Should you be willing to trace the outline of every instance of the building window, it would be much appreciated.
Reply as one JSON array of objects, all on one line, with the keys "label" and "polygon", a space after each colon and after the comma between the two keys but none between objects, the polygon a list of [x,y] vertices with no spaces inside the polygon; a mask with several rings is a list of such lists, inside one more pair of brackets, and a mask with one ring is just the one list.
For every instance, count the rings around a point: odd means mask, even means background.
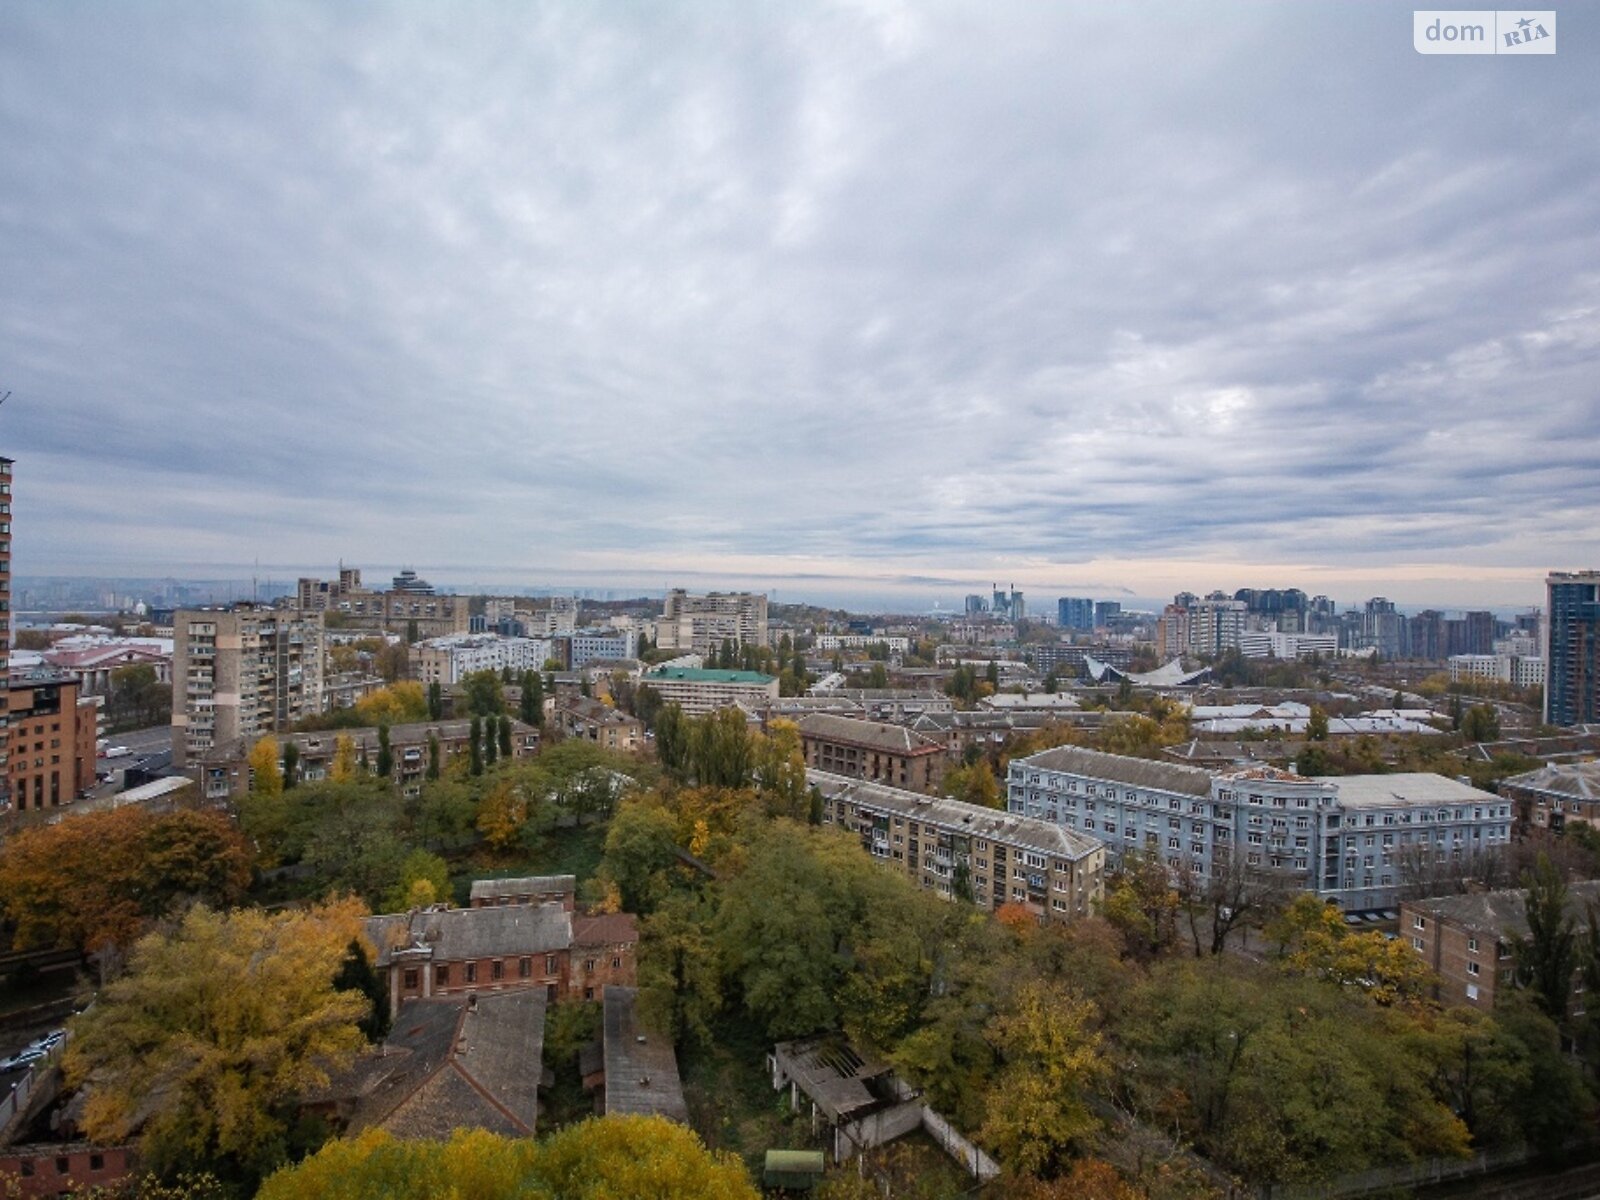
[{"label": "building window", "polygon": [[1465,992],[1467,999],[1474,1001],[1479,1000],[1479,990],[1476,984],[1467,984],[1465,988]]},{"label": "building window", "polygon": [[1424,951],[1424,942],[1422,938],[1416,937],[1412,937],[1411,941],[1413,948],[1419,952]]},{"label": "building window", "polygon": [[439,987],[447,987],[449,984],[449,964],[441,964],[436,966],[435,971],[435,985]]},{"label": "building window", "polygon": [[477,962],[470,961],[465,964],[465,981],[470,984],[477,982]]},{"label": "building window", "polygon": [[545,961],[545,974],[555,974],[557,967],[557,962],[555,954],[547,954]]},{"label": "building window", "polygon": [[1413,929],[1422,930],[1426,928],[1426,918],[1422,916],[1414,916],[1413,923]]},{"label": "building window", "polygon": [[1475,954],[1478,950],[1478,939],[1475,937],[1469,937],[1468,942],[1468,951]]},{"label": "building window", "polygon": [[497,959],[492,961],[491,966],[491,981],[500,981],[503,977],[503,964],[502,960]]},{"label": "building window", "polygon": [[621,956],[614,956],[612,960],[612,966],[615,970],[621,968]]},{"label": "building window", "polygon": [[419,978],[418,971],[414,968],[406,968],[403,973],[403,987],[407,990],[415,990],[419,984]]},{"label": "building window", "polygon": [[519,959],[518,968],[519,978],[526,979],[531,977],[532,973],[532,961],[531,957],[523,957]]},{"label": "building window", "polygon": [[1467,962],[1467,973],[1472,976],[1477,976],[1480,972],[1480,965],[1476,962]]}]

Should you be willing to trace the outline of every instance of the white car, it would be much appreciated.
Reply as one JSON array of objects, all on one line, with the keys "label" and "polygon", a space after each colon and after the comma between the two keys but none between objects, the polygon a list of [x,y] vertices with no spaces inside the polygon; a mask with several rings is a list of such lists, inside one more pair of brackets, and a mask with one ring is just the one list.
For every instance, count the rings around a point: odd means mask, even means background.
[{"label": "white car", "polygon": [[29,1047],[6,1059],[0,1061],[0,1071],[10,1071],[29,1066],[43,1059],[47,1055],[45,1050],[33,1047]]}]

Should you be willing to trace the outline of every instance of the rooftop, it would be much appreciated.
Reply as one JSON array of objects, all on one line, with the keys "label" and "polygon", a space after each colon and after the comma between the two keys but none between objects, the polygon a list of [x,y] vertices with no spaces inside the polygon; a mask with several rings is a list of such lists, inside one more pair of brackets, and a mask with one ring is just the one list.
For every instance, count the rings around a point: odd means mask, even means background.
[{"label": "rooftop", "polygon": [[401,1138],[444,1139],[456,1128],[478,1128],[513,1137],[533,1134],[537,1117],[537,1088],[541,1073],[546,1000],[540,989],[518,989],[474,997],[439,997],[409,1000],[402,1006],[382,1048],[368,1052],[326,1089],[325,1098],[355,1100],[349,1121],[350,1133],[378,1126]]},{"label": "rooftop", "polygon": [[407,913],[372,916],[365,921],[365,932],[377,949],[376,966],[388,966],[396,953],[411,950],[426,951],[432,960],[450,961],[545,953],[568,949],[572,939],[572,915],[557,905],[511,905],[460,909],[428,908]]},{"label": "rooftop", "polygon": [[776,677],[750,671],[723,669],[663,667],[645,674],[644,682],[655,680],[714,683],[738,683],[764,686],[776,682]]},{"label": "rooftop", "polygon": [[899,754],[942,754],[941,745],[904,726],[827,713],[808,713],[797,722],[802,737],[853,744],[884,752]]},{"label": "rooftop", "polygon": [[[1434,898],[1406,902],[1407,907],[1469,931],[1482,933],[1504,939],[1514,939],[1526,936],[1529,931],[1526,919],[1526,893],[1518,888]],[[1585,881],[1568,885],[1564,912],[1582,924],[1587,920],[1587,906],[1600,900],[1600,881]]]},{"label": "rooftop", "polygon": [[1564,798],[1600,801],[1600,760],[1566,764],[1553,764],[1503,780],[1501,785],[1554,794]]},{"label": "rooftop", "polygon": [[1429,773],[1396,773],[1390,774],[1355,775],[1316,778],[1315,782],[1334,785],[1339,801],[1344,808],[1391,807],[1401,805],[1424,806],[1443,804],[1479,804],[1500,802],[1499,797],[1446,776]]},{"label": "rooftop", "polygon": [[1030,849],[1055,857],[1079,861],[1103,849],[1102,841],[1049,822],[942,797],[935,797],[808,768],[807,779],[828,800],[843,799],[868,808],[901,814],[919,821],[936,824],[954,832]]},{"label": "rooftop", "polygon": [[572,893],[576,891],[576,882],[574,874],[473,880],[468,897],[473,900],[486,897],[510,895],[537,895],[553,893]]},{"label": "rooftop", "polygon": [[636,1019],[637,988],[609,985],[604,990],[604,1023],[605,1113],[610,1114],[660,1115],[687,1125],[688,1115],[671,1038],[643,1027]]},{"label": "rooftop", "polygon": [[1210,797],[1212,773],[1200,768],[1115,755],[1073,746],[1061,746],[1013,761],[1013,766],[1058,771],[1180,794]]}]

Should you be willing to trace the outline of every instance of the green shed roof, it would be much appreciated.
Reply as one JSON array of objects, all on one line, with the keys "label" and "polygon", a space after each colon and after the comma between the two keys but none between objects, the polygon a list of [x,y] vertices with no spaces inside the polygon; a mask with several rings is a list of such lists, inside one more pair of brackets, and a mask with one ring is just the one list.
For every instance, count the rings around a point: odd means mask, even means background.
[{"label": "green shed roof", "polygon": [[743,683],[767,685],[775,681],[776,677],[750,671],[720,669],[672,668],[661,668],[646,675],[642,682],[648,682],[652,679],[704,682]]}]

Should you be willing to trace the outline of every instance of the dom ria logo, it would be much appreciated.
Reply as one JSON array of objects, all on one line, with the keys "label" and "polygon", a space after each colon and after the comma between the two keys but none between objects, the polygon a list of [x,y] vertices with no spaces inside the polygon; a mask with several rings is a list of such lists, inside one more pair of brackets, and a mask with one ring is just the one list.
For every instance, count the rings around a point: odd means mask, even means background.
[{"label": "dom ria logo", "polygon": [[1554,10],[1414,10],[1414,47],[1419,54],[1554,54],[1556,46]]}]

